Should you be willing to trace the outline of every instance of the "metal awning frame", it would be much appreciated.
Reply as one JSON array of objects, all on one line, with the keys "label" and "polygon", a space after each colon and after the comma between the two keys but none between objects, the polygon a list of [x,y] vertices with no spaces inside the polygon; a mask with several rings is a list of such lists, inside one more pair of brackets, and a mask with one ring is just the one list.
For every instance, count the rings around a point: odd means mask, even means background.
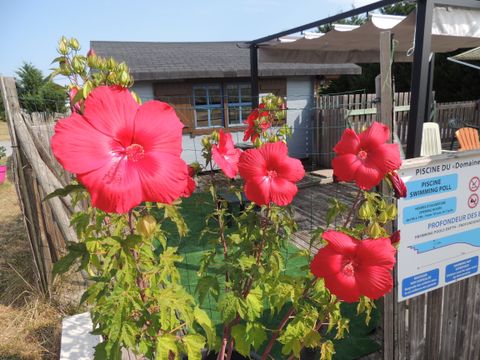
[{"label": "metal awning frame", "polygon": [[[410,112],[408,127],[406,158],[419,157],[420,153],[423,123],[426,119],[430,119],[430,100],[431,85],[433,81],[433,60],[430,64],[432,19],[434,5],[480,9],[480,1],[470,0],[417,0],[417,12],[415,38],[414,59],[412,67],[411,97]],[[249,42],[251,66],[252,105],[257,107],[259,94],[258,87],[258,48],[260,44],[283,37],[328,24],[357,15],[365,14],[386,6],[401,2],[403,0],[382,0],[352,10],[270,35]]]}]

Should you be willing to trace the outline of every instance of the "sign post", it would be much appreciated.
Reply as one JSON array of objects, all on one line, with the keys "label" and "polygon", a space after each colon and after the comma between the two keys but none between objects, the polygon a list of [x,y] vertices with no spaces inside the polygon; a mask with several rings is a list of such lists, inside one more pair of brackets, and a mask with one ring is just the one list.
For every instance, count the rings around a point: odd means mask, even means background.
[{"label": "sign post", "polygon": [[406,160],[399,173],[408,188],[407,197],[398,201],[398,228],[401,232],[401,239],[398,251],[398,302],[444,286],[479,273],[480,239],[480,150],[465,152],[460,152],[424,158]]}]

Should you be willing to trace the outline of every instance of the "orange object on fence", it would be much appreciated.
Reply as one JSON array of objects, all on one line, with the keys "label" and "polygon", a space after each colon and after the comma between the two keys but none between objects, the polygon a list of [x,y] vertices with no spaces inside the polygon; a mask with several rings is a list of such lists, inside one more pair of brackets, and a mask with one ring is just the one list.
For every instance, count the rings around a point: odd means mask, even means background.
[{"label": "orange object on fence", "polygon": [[456,136],[460,145],[460,150],[462,151],[467,150],[480,149],[480,145],[479,134],[478,130],[473,128],[466,127],[458,130],[455,133]]}]

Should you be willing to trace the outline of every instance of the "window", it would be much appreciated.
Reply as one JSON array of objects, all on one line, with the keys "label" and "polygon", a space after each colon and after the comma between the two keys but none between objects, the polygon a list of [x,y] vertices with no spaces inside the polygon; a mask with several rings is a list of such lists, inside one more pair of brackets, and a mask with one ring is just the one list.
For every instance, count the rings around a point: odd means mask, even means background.
[{"label": "window", "polygon": [[242,125],[250,113],[252,104],[251,101],[251,89],[250,84],[226,84],[226,100],[228,107],[228,126],[235,126]]},{"label": "window", "polygon": [[195,86],[193,90],[194,99],[195,121],[196,128],[223,127],[224,125],[224,117],[222,89],[220,85],[203,85],[201,86]]}]

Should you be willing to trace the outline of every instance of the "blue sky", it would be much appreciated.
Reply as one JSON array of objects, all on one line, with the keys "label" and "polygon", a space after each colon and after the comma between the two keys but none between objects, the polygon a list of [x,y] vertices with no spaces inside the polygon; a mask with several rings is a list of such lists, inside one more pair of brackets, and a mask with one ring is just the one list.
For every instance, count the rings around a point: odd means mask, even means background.
[{"label": "blue sky", "polygon": [[0,74],[12,77],[16,69],[21,66],[23,61],[31,62],[47,75],[51,60],[56,56],[56,43],[61,36],[77,37],[86,53],[90,40],[169,41],[211,41],[250,40],[313,21],[356,7],[375,2],[375,0],[198,0],[79,0],[68,1],[48,0],[0,0],[0,13],[2,17],[0,24]]}]

